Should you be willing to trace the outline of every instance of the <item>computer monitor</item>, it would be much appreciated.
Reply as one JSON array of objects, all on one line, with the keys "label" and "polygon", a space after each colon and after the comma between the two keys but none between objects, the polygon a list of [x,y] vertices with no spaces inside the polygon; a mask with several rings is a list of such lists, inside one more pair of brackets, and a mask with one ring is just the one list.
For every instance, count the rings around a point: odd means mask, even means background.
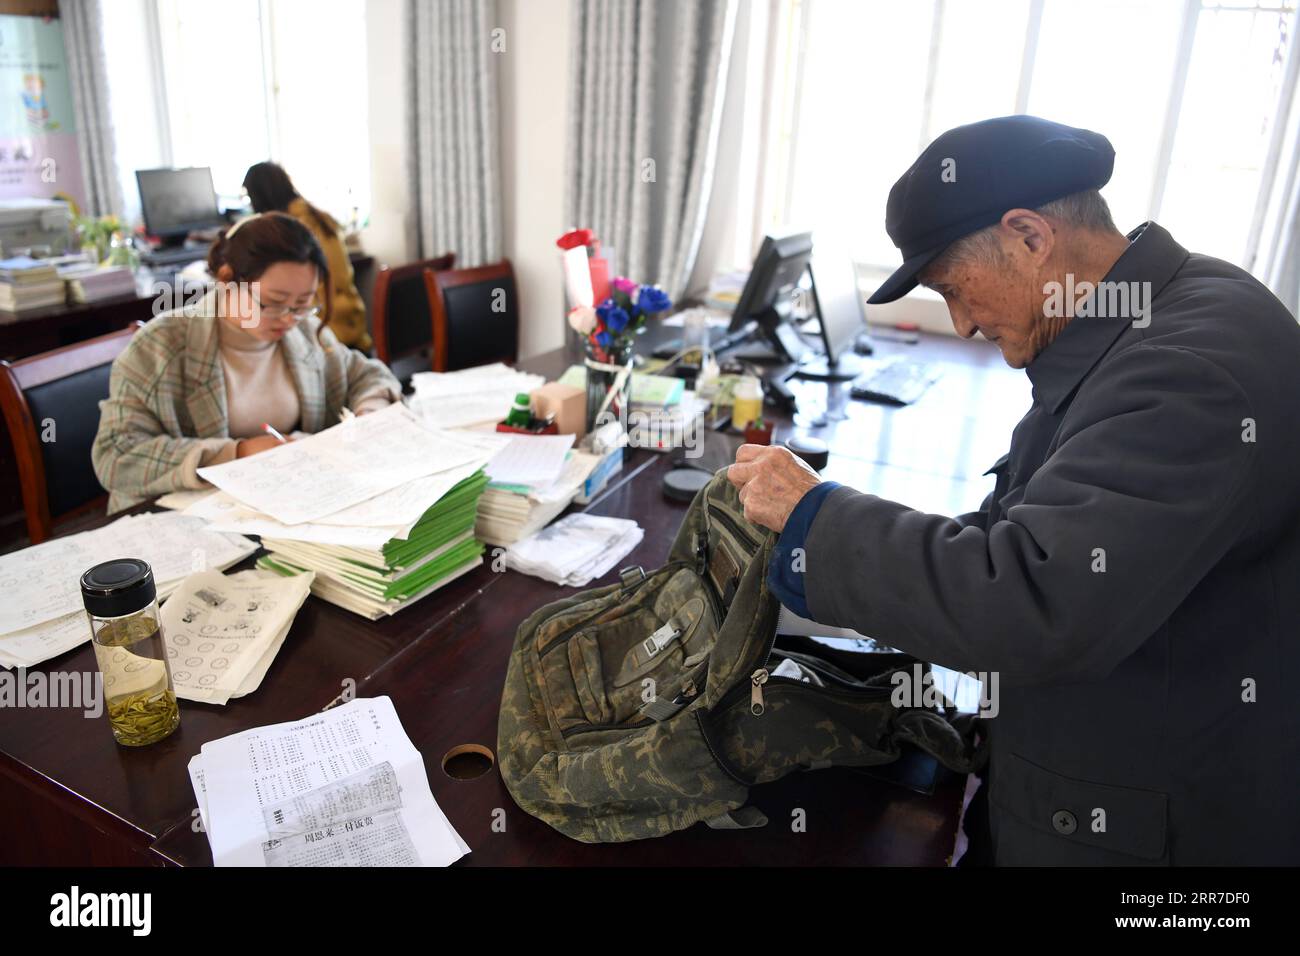
[{"label": "computer monitor", "polygon": [[223,224],[224,220],[219,208],[210,168],[206,167],[193,168],[137,170],[136,174],[145,226],[148,233],[163,240],[165,244],[180,244],[190,232]]},{"label": "computer monitor", "polygon": [[778,236],[766,235],[753,262],[750,273],[732,316],[729,332],[738,332],[754,321],[781,358],[793,361],[800,359],[807,350],[792,322],[793,294],[812,257],[812,234],[808,232],[795,232]]},{"label": "computer monitor", "polygon": [[812,300],[819,322],[824,355],[801,364],[798,374],[802,377],[832,380],[847,380],[855,378],[863,371],[863,363],[854,351],[857,338],[866,330],[864,307],[866,299],[858,288],[856,268],[847,256],[818,253],[810,267]]}]

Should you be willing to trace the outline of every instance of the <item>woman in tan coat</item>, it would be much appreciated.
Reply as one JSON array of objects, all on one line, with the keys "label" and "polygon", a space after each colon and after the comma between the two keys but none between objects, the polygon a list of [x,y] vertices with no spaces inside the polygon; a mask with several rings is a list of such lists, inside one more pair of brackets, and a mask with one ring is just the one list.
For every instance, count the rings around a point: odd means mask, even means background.
[{"label": "woman in tan coat", "polygon": [[[284,169],[274,162],[262,162],[249,167],[243,182],[254,211],[258,213],[276,211],[285,212],[302,222],[314,235],[326,256],[332,288],[332,303],[330,314],[324,316],[325,322],[341,343],[363,351],[371,349],[372,341],[367,329],[365,306],[356,288],[352,266],[342,239],[340,226],[331,216],[306,201],[296,190]],[[327,302],[323,287],[318,301]]]}]

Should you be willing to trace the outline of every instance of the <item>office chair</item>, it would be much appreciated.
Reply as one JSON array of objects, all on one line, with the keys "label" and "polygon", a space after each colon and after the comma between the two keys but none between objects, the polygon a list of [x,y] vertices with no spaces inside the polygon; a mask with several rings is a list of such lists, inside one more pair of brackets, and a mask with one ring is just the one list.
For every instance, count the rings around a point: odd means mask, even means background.
[{"label": "office chair", "polygon": [[499,361],[512,364],[517,360],[519,333],[519,301],[512,265],[508,259],[497,263],[469,269],[453,269],[440,272],[426,271],[425,280],[433,317],[433,371],[451,371]]},{"label": "office chair", "polygon": [[55,524],[105,505],[107,497],[92,468],[91,450],[99,425],[99,402],[109,396],[109,377],[113,360],[125,349],[142,322],[134,322],[125,329],[12,362],[0,361],[0,401],[16,460],[30,541],[33,546],[51,538]]},{"label": "office chair", "polygon": [[424,276],[426,271],[436,272],[451,269],[455,262],[455,253],[447,253],[440,256],[395,267],[383,267],[376,276],[373,288],[372,338],[377,357],[391,368],[404,386],[413,372],[431,368],[433,350],[431,305]]}]

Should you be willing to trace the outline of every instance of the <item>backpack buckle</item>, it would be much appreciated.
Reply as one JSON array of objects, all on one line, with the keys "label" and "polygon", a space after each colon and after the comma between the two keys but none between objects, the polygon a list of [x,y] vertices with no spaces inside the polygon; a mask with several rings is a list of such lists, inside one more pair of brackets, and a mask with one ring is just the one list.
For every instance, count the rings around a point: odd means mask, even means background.
[{"label": "backpack buckle", "polygon": [[630,566],[622,569],[618,572],[621,583],[621,587],[625,591],[629,590],[643,582],[647,577],[646,573],[641,566]]}]

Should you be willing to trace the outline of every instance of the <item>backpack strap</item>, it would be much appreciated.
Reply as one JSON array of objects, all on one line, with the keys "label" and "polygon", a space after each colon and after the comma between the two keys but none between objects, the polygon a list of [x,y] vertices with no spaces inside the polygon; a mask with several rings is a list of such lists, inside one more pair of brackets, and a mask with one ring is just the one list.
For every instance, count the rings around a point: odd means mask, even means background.
[{"label": "backpack strap", "polygon": [[718,830],[733,830],[757,828],[765,826],[769,819],[756,807],[747,805],[718,815],[704,821],[708,827]]},{"label": "backpack strap", "polygon": [[894,739],[908,742],[934,757],[947,768],[960,773],[970,773],[983,767],[987,759],[988,734],[978,729],[976,714],[960,714],[951,719],[936,711],[918,708],[905,710],[895,719]]}]

